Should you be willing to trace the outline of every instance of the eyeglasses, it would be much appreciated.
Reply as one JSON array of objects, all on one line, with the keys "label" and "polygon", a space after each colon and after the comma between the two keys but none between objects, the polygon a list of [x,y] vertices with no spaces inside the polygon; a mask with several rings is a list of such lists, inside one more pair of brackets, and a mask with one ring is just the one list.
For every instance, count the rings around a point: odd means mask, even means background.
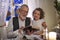
[{"label": "eyeglasses", "polygon": [[22,12],[28,13],[29,12],[21,9],[21,13]]}]

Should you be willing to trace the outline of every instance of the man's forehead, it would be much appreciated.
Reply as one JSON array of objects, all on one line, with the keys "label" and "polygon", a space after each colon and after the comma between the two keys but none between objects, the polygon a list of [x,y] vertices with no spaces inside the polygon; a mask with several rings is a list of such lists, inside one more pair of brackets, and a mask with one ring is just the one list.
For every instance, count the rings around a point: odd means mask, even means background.
[{"label": "man's forehead", "polygon": [[21,9],[26,9],[24,10],[30,9],[28,7],[24,6],[22,6]]}]

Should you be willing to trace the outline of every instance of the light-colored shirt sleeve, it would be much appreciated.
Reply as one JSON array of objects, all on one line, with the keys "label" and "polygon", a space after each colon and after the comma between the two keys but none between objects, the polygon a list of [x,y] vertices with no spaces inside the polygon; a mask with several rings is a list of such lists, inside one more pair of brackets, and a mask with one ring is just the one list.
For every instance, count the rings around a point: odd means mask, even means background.
[{"label": "light-colored shirt sleeve", "polygon": [[14,31],[13,30],[13,17],[12,17],[9,22],[8,25],[8,27],[6,27],[7,33],[7,35],[14,35],[12,34],[18,35],[18,30]]},{"label": "light-colored shirt sleeve", "polygon": [[8,26],[6,29],[7,29],[7,32],[13,32],[13,22],[12,24],[13,20],[12,17],[9,21]]}]

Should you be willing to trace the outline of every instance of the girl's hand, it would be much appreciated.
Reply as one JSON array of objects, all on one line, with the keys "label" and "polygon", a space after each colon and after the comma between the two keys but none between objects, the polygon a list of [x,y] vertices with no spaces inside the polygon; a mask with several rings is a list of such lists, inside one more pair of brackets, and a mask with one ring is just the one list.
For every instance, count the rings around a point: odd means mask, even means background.
[{"label": "girl's hand", "polygon": [[45,29],[47,27],[46,22],[43,22],[42,25]]},{"label": "girl's hand", "polygon": [[34,32],[34,35],[42,35],[43,33],[43,31],[37,31],[39,32]]},{"label": "girl's hand", "polygon": [[21,28],[20,30],[19,28],[18,33],[23,34],[23,30]]}]

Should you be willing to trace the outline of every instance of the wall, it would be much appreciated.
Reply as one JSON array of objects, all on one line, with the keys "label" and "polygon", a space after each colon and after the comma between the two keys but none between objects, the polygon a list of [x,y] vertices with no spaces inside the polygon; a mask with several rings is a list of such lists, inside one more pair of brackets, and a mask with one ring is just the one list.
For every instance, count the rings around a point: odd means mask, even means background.
[{"label": "wall", "polygon": [[56,9],[54,7],[54,0],[39,0],[40,5],[41,9],[42,7],[45,13],[45,19],[47,23],[49,31],[51,31],[51,29],[52,29],[56,26],[57,22],[56,15]]}]

